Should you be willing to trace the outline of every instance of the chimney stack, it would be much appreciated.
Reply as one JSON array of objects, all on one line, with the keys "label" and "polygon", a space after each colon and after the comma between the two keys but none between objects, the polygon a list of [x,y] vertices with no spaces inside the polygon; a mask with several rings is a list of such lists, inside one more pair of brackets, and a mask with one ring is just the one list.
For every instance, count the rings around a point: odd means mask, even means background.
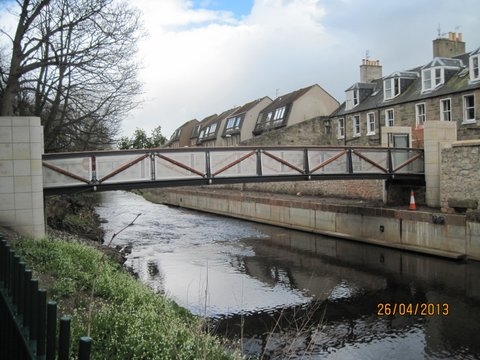
[{"label": "chimney stack", "polygon": [[382,67],[379,60],[376,60],[362,59],[362,63],[360,66],[360,82],[363,83],[369,83],[373,81],[382,77]]},{"label": "chimney stack", "polygon": [[462,34],[454,32],[448,32],[448,38],[439,37],[433,41],[433,57],[446,57],[448,58],[463,54],[466,52],[466,46],[464,41],[462,41]]}]

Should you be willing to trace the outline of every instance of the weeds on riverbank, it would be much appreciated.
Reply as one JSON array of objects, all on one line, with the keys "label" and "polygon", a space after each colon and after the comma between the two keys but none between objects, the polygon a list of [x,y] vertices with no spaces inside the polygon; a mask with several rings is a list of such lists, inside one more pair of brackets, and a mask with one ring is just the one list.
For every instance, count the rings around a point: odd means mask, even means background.
[{"label": "weeds on riverbank", "polygon": [[[88,303],[94,277],[96,278],[94,315],[91,320],[93,344],[92,354],[94,359],[233,359],[240,356],[227,353],[220,340],[204,332],[201,320],[179,307],[173,302],[161,297],[133,278],[119,265],[108,259],[103,260],[101,251],[88,245],[51,239],[34,240],[22,239],[13,243],[15,250],[34,272],[40,281],[40,286],[47,289],[50,298],[58,302],[60,314],[72,315],[72,341],[77,341],[79,337],[87,334],[88,320]],[[100,261],[105,261],[99,272]]]}]

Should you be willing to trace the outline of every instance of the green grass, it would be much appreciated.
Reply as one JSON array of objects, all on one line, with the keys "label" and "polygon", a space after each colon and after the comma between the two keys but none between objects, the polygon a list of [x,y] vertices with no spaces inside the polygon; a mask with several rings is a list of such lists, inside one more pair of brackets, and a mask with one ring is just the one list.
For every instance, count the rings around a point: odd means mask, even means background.
[{"label": "green grass", "polygon": [[106,257],[102,257],[101,251],[93,247],[83,244],[52,239],[33,240],[23,239],[12,244],[16,252],[39,279],[41,287],[46,288],[50,298],[58,302],[61,313],[72,316],[72,357],[76,356],[76,347],[79,337],[86,335],[88,327],[88,311],[93,280],[96,279],[93,313],[91,324],[91,336],[93,340],[92,359],[229,359],[239,358],[238,354],[227,351],[221,340],[203,331],[202,319],[195,317],[169,300],[153,292],[147,287],[130,276],[123,268]]}]

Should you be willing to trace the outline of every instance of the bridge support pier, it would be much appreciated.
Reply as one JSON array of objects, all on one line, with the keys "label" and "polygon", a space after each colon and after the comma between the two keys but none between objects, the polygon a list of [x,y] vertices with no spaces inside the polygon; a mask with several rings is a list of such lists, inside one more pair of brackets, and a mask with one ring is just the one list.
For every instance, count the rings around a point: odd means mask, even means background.
[{"label": "bridge support pier", "polygon": [[42,155],[44,151],[43,138],[43,128],[38,117],[0,117],[0,225],[9,227],[23,235],[38,238],[45,236],[45,227],[42,168]]},{"label": "bridge support pier", "polygon": [[427,206],[436,208],[440,207],[440,187],[441,165],[441,150],[457,140],[457,130],[455,121],[450,122],[442,121],[426,121],[424,125],[424,158],[425,162],[426,202]]}]

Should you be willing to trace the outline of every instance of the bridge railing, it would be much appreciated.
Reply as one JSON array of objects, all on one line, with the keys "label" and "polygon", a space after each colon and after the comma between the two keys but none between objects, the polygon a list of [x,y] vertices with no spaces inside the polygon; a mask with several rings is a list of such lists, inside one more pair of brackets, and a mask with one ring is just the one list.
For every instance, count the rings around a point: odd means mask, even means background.
[{"label": "bridge railing", "polygon": [[117,151],[104,151],[50,154],[43,155],[43,171],[44,189],[48,192],[62,191],[97,190],[106,190],[164,186],[176,186],[271,181],[319,180],[326,179],[402,179],[423,179],[424,168],[423,149],[366,147],[315,147],[262,147],[154,149]]}]

